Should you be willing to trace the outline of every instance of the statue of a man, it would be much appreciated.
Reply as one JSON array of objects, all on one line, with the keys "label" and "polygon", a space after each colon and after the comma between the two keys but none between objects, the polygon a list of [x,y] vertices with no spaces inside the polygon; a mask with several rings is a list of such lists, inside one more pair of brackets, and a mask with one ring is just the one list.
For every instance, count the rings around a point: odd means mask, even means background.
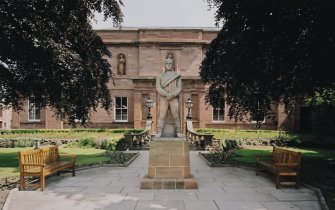
[{"label": "statue of a man", "polygon": [[177,137],[183,137],[181,130],[181,124],[179,114],[179,102],[178,97],[182,89],[181,76],[174,71],[173,72],[174,63],[173,59],[172,54],[168,54],[167,58],[164,61],[165,72],[156,78],[156,87],[157,91],[161,97],[160,102],[160,109],[159,116],[157,124],[157,133],[156,137],[162,137],[164,122],[169,106],[171,111],[171,112],[174,123],[175,124],[176,134]]}]

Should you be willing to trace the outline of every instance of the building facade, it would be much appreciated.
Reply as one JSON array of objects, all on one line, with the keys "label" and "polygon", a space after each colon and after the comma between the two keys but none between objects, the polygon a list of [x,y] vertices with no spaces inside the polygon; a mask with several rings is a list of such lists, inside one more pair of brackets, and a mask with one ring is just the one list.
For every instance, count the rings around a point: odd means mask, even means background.
[{"label": "building facade", "polygon": [[[160,101],[155,86],[155,78],[164,71],[163,61],[169,53],[173,55],[175,63],[174,69],[182,77],[182,91],[179,97],[182,125],[184,125],[188,109],[183,105],[189,97],[194,104],[191,112],[194,128],[233,128],[256,129],[256,124],[250,116],[236,123],[234,119],[228,119],[228,108],[226,104],[223,109],[213,109],[210,105],[205,103],[206,86],[201,81],[199,75],[199,69],[209,44],[217,36],[218,28],[189,29],[185,28],[130,28],[124,29],[99,30],[97,32],[114,56],[108,59],[114,75],[114,85],[112,80],[107,84],[114,101],[113,109],[108,115],[103,109],[99,109],[90,116],[89,127],[114,128],[144,128],[148,110],[144,103],[150,97],[154,102]],[[52,111],[47,108],[41,108],[26,100],[24,110],[18,113],[13,113],[12,128],[43,128],[52,129],[66,128],[70,126],[55,118]],[[279,104],[273,106],[272,114],[263,118],[262,129],[293,129],[296,122],[293,114],[288,115],[284,114],[284,107]],[[155,102],[151,112],[155,128],[160,106]],[[225,99],[220,99],[223,105]]]},{"label": "building facade", "polygon": [[1,106],[1,103],[0,106],[0,130],[3,129],[10,129],[11,127],[12,114],[12,110],[11,108],[7,109],[5,109],[5,108]]}]

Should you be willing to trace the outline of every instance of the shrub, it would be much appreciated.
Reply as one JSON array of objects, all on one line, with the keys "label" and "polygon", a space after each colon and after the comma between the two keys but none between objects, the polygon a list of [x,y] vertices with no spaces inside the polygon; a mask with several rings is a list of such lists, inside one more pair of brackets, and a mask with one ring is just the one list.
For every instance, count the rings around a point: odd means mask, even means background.
[{"label": "shrub", "polygon": [[232,150],[230,149],[235,149],[238,145],[236,140],[228,139],[225,140],[225,145],[223,147],[225,151]]},{"label": "shrub", "polygon": [[227,164],[231,163],[235,155],[236,154],[234,149],[230,149],[232,150],[226,150],[228,151],[222,150],[214,153],[202,154],[204,158],[208,161],[213,164]]},{"label": "shrub", "polygon": [[83,147],[90,148],[94,147],[96,144],[94,139],[92,138],[83,138],[85,139],[80,139],[79,142],[79,147]]},{"label": "shrub", "polygon": [[97,145],[94,139],[95,138],[82,138],[84,139],[80,139],[72,142],[67,145],[66,147],[83,148],[91,148],[96,146]]},{"label": "shrub", "polygon": [[108,144],[109,146],[108,140],[105,139],[101,141],[100,149],[103,149],[108,150]]},{"label": "shrub", "polygon": [[125,146],[125,138],[124,137],[120,139],[117,141],[116,147],[115,145],[116,150],[117,150],[121,151],[126,149]]},{"label": "shrub", "polygon": [[101,141],[100,149],[103,149],[111,151],[120,150],[124,150],[124,138],[113,137],[109,139],[105,139]]},{"label": "shrub", "polygon": [[110,159],[109,163],[116,164],[123,164],[130,160],[136,153],[125,153],[121,151],[106,151],[105,155],[110,158]]}]

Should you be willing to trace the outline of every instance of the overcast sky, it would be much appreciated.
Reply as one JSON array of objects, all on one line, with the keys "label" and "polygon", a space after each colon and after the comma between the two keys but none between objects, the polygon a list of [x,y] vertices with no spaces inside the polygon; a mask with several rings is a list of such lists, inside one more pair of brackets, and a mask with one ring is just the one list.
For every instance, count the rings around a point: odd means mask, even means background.
[{"label": "overcast sky", "polygon": [[[121,8],[124,15],[124,20],[123,27],[215,27],[214,17],[215,9],[208,11],[208,7],[204,0],[123,0],[124,6]],[[101,14],[96,15],[96,22],[91,23],[95,29],[99,29],[112,28],[113,26],[111,20],[104,22]]]}]

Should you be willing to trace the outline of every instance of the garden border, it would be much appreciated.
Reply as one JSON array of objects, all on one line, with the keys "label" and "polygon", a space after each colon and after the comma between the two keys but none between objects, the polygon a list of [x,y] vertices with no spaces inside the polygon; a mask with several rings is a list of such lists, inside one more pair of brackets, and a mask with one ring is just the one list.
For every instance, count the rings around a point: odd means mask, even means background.
[{"label": "garden border", "polygon": [[[114,164],[104,163],[103,162],[102,167],[104,166],[117,167],[128,167],[140,154],[140,152],[137,152],[136,153],[134,156],[135,157],[133,157],[128,161],[123,164]],[[135,153],[135,152],[127,152],[128,153]]]},{"label": "garden border", "polygon": [[131,159],[123,164],[117,164],[103,163],[90,166],[86,166],[78,168],[75,169],[78,171],[92,168],[105,167],[103,166],[110,167],[128,167],[140,154],[140,152],[128,152],[131,153],[136,153]]},{"label": "garden border", "polygon": [[201,154],[207,154],[203,152],[199,152],[198,151],[199,155],[209,167],[230,167],[237,166],[233,164],[234,163],[220,164],[211,163]]}]

